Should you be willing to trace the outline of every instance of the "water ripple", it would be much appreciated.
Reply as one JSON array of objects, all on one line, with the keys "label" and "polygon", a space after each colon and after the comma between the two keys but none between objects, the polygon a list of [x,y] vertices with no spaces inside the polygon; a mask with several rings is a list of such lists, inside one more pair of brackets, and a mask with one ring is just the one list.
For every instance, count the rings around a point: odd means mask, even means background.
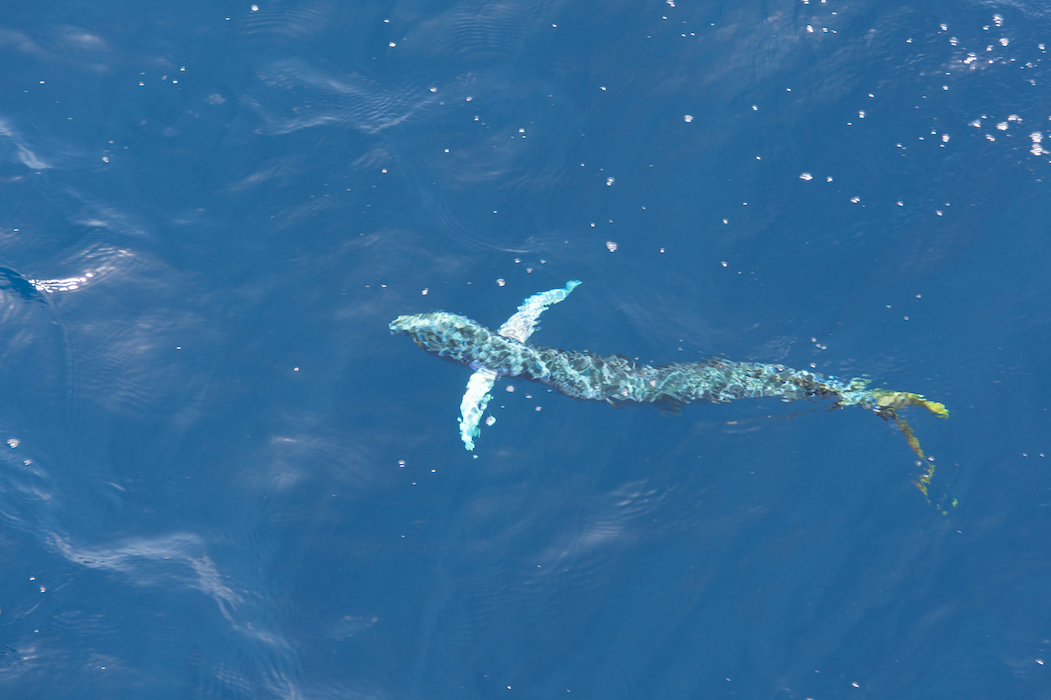
[{"label": "water ripple", "polygon": [[438,100],[425,84],[388,88],[358,75],[338,76],[318,70],[301,61],[291,59],[274,63],[259,72],[260,79],[269,90],[254,97],[250,104],[262,115],[271,134],[281,134],[330,124],[348,126],[368,134],[373,134],[406,122]]}]

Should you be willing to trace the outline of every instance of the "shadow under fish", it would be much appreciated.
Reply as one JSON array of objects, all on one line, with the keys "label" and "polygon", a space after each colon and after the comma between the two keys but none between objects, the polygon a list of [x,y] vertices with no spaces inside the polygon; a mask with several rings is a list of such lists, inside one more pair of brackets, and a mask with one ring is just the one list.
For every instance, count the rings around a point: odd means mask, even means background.
[{"label": "shadow under fish", "polygon": [[19,273],[7,267],[0,267],[0,290],[6,290],[25,301],[42,303],[46,305],[47,302],[40,290],[27,279]]}]

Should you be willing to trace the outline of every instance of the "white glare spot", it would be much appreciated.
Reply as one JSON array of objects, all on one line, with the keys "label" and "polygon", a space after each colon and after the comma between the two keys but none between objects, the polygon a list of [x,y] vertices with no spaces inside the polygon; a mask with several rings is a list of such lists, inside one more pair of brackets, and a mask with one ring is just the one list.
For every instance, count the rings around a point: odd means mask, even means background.
[{"label": "white glare spot", "polygon": [[1044,150],[1041,145],[1043,138],[1042,132],[1034,132],[1030,134],[1033,144],[1031,150],[1032,155],[1042,155],[1048,153],[1048,151]]},{"label": "white glare spot", "polygon": [[687,124],[692,122],[694,118],[692,115],[688,114],[684,115],[684,120]]},{"label": "white glare spot", "polygon": [[91,276],[89,272],[85,277],[44,280],[38,280],[32,279],[28,280],[35,288],[41,291],[49,293],[71,291],[78,289],[80,285],[87,282],[87,278]]},{"label": "white glare spot", "polygon": [[611,253],[616,251],[618,247],[617,243],[611,241],[607,241],[606,246]]},{"label": "white glare spot", "polygon": [[804,172],[799,175],[799,178],[805,181],[809,181],[813,179],[813,177],[811,173],[808,172]]}]

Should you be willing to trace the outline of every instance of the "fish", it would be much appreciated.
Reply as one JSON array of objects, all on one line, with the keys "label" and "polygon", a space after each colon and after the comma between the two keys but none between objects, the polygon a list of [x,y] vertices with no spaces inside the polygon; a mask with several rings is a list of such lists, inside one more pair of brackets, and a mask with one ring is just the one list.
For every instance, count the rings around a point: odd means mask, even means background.
[{"label": "fish", "polygon": [[541,292],[526,299],[516,312],[496,332],[465,316],[441,311],[399,316],[388,325],[392,334],[406,335],[427,352],[473,369],[461,404],[460,431],[466,449],[473,452],[481,420],[491,396],[490,392],[499,378],[521,379],[541,383],[575,399],[605,402],[611,405],[649,404],[669,413],[678,413],[681,407],[696,402],[719,404],[750,398],[774,397],[788,403],[801,400],[830,401],[833,409],[858,406],[896,424],[919,460],[922,471],[913,482],[927,499],[935,470],[933,459],[927,458],[911,426],[898,413],[906,407],[919,407],[938,417],[949,418],[947,407],[916,393],[870,387],[871,379],[857,377],[844,379],[781,365],[713,358],[700,362],[653,364],[640,363],[622,355],[608,355],[536,345],[528,342],[543,311],[564,300],[581,282],[571,279],[565,287]]}]

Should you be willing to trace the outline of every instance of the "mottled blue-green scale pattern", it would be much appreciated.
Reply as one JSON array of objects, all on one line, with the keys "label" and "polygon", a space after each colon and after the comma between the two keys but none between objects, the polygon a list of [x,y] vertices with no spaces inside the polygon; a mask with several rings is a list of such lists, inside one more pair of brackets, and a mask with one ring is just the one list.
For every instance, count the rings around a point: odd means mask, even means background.
[{"label": "mottled blue-green scale pattern", "polygon": [[673,406],[699,401],[722,403],[745,398],[774,397],[787,401],[828,398],[841,400],[859,388],[856,379],[847,384],[830,377],[775,365],[714,359],[696,363],[674,363],[658,366],[641,364],[621,355],[605,355],[537,346],[501,336],[466,317],[443,312],[400,317],[390,324],[391,331],[410,335],[418,345],[431,353],[506,376],[521,377],[543,383],[575,398],[605,401],[625,401]]}]

